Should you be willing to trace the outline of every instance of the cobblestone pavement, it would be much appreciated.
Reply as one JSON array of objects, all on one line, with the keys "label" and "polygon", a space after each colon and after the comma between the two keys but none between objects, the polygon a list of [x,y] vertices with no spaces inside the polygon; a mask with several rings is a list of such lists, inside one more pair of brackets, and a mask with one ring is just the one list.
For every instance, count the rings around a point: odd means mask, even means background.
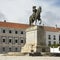
[{"label": "cobblestone pavement", "polygon": [[0,60],[60,60],[60,57],[55,57],[43,56],[33,56],[35,57],[29,56],[0,56]]}]

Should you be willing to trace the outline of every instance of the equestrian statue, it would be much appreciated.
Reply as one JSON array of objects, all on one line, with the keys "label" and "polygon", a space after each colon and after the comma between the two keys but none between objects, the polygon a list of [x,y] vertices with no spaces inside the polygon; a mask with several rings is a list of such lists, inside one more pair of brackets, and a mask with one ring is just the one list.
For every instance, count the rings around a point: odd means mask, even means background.
[{"label": "equestrian statue", "polygon": [[41,17],[40,13],[41,15],[41,9],[40,5],[38,9],[36,9],[36,6],[33,6],[33,12],[31,16],[29,18],[29,25],[31,26],[34,22],[35,20],[35,24],[36,26],[37,22],[38,19],[40,25],[42,22]]}]

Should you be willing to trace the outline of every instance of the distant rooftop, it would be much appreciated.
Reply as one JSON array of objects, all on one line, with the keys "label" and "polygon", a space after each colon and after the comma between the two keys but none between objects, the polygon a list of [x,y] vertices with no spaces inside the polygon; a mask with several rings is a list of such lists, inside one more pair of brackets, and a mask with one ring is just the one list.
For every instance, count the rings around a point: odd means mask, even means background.
[{"label": "distant rooftop", "polygon": [[24,29],[25,29],[29,27],[29,25],[27,24],[22,24],[18,23],[6,22],[1,22],[0,20],[0,27],[5,27],[10,28],[14,28],[21,29],[19,28]]},{"label": "distant rooftop", "polygon": [[[9,22],[5,22],[7,21],[1,22],[0,20],[0,27],[4,27],[11,28],[22,29],[26,29],[30,27],[28,24],[15,23]],[[43,28],[44,28],[45,31],[57,32],[60,31],[60,28],[53,27],[47,26],[39,26]]]}]

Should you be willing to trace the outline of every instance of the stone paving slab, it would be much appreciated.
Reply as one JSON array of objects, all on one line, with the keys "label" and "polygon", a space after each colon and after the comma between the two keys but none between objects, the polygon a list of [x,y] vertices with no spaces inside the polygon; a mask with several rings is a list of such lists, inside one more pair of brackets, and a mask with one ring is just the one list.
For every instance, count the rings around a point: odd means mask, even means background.
[{"label": "stone paving slab", "polygon": [[43,56],[35,56],[37,57],[33,56],[35,57],[29,56],[0,56],[0,60],[60,60],[60,57],[55,57]]}]

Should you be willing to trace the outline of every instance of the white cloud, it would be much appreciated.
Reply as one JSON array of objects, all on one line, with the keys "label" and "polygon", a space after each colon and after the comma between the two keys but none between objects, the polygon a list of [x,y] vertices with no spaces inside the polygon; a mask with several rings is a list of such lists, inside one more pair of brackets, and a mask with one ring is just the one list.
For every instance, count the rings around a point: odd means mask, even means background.
[{"label": "white cloud", "polygon": [[5,15],[1,12],[0,13],[0,20],[3,21],[1,20],[6,20],[7,19]]},{"label": "white cloud", "polygon": [[[8,21],[19,22],[19,20],[16,19],[20,19],[20,22],[23,20],[24,17],[25,19],[29,17],[29,15],[30,13],[31,15],[30,10],[33,10],[31,8],[33,4],[33,1],[31,0],[17,0],[13,1],[7,0],[3,1],[5,0],[2,1],[0,0],[0,8],[1,6],[0,10],[7,16],[8,20]],[[26,20],[22,21],[25,22],[25,21]],[[29,14],[28,15],[28,13],[29,13]]]}]

